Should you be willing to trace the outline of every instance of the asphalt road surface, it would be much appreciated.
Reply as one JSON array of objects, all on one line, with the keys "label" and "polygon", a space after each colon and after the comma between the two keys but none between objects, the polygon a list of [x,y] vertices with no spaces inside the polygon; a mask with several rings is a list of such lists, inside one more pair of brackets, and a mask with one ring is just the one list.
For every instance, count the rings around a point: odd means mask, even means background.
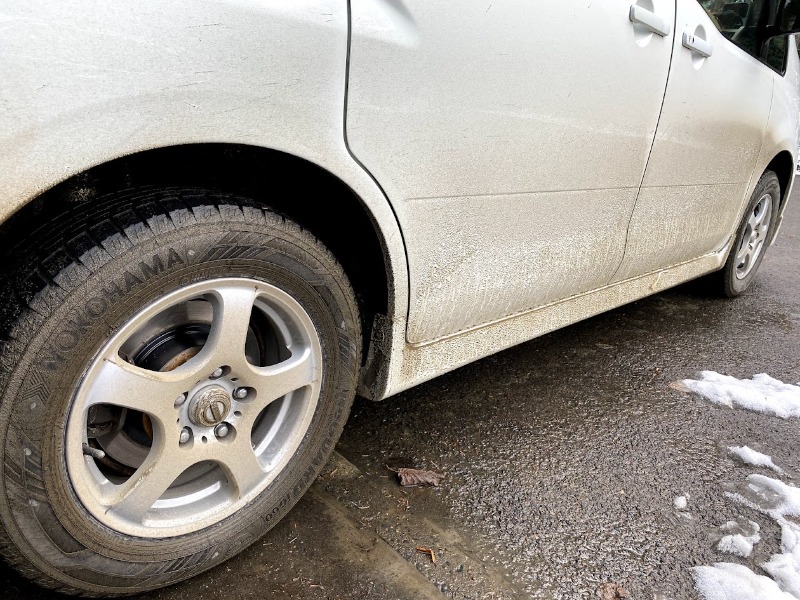
[{"label": "asphalt road surface", "polygon": [[[260,542],[225,564],[190,581],[147,595],[158,600],[257,598],[361,599],[478,598],[597,598],[603,584],[618,584],[635,599],[672,600],[695,598],[690,567],[721,561],[739,562],[754,568],[779,550],[780,532],[772,520],[731,501],[724,493],[741,485],[748,473],[767,471],[736,462],[725,448],[746,445],[771,455],[791,478],[800,479],[800,422],[716,406],[669,387],[669,383],[707,369],[744,378],[763,371],[790,384],[800,382],[800,197],[794,197],[777,244],[770,248],[753,287],[739,300],[711,298],[698,284],[688,284],[569,327],[463,368],[378,404],[358,399],[335,456],[302,502]],[[733,518],[747,518],[761,524],[761,539],[751,559],[739,559],[715,550],[717,526]],[[388,466],[434,469],[446,475],[439,488],[400,488]],[[54,597],[0,566],[3,597],[36,600]],[[677,496],[688,497],[686,510],[677,510],[672,503]]]}]

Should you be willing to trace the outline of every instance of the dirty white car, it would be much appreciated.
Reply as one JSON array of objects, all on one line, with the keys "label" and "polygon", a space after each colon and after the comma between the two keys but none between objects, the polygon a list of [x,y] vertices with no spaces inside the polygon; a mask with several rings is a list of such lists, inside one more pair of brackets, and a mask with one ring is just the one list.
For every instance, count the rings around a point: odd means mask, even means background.
[{"label": "dirty white car", "polygon": [[143,591],[185,579],[233,556],[273,526],[307,490],[332,450],[356,393],[378,400],[501,349],[704,274],[728,297],[747,289],[779,226],[798,160],[799,72],[793,6],[788,0],[612,0],[468,1],[457,4],[416,0],[180,0],[134,4],[76,0],[42,3],[8,0],[0,6],[0,160],[2,263],[0,326],[0,547],[9,562],[39,583],[73,593],[116,595]]}]

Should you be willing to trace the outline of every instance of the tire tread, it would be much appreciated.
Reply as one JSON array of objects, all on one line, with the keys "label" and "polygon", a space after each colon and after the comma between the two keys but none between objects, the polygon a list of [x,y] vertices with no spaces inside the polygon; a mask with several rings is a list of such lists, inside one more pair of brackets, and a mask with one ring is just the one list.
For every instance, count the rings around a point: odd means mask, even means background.
[{"label": "tire tread", "polygon": [[[25,246],[15,250],[16,257],[24,259],[21,264],[2,273],[9,282],[0,293],[0,304],[16,307],[0,313],[0,396],[4,393],[16,365],[16,359],[22,356],[38,324],[45,320],[50,309],[100,268],[140,243],[150,241],[158,236],[200,224],[232,222],[236,223],[269,225],[313,245],[315,251],[324,256],[354,315],[358,315],[355,294],[343,269],[334,256],[322,242],[301,226],[251,200],[229,194],[190,188],[141,188],[120,194],[119,202],[103,203],[97,211],[85,210],[66,215],[66,222],[50,222],[29,236]],[[37,585],[65,594],[94,598],[119,597],[141,592],[151,587],[121,592],[105,592],[74,587],[44,573],[24,554],[0,520],[0,553],[7,564]],[[198,567],[214,556],[214,547],[167,562],[153,578],[164,580],[159,586],[174,582],[166,574],[189,570],[196,574],[209,567]],[[355,339],[360,339],[359,320],[354,318]],[[360,345],[355,343],[356,365],[360,364]],[[2,479],[9,475],[10,465],[4,461]],[[246,546],[230,551],[231,556]],[[135,570],[137,563],[131,563],[131,570]]]}]

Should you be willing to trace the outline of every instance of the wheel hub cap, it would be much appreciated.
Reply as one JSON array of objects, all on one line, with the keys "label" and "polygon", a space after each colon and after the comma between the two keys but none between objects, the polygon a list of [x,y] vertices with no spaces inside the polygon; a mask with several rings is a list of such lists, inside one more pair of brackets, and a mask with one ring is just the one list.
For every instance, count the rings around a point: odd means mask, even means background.
[{"label": "wheel hub cap", "polygon": [[213,385],[205,388],[196,393],[190,402],[188,414],[190,419],[195,425],[203,427],[212,427],[222,422],[227,416],[231,408],[231,397],[228,391],[222,387],[217,385]]}]

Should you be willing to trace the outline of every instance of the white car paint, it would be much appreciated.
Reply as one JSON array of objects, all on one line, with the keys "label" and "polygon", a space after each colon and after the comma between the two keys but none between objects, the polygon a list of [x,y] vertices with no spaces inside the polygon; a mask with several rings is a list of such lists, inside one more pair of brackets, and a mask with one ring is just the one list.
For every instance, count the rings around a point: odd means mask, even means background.
[{"label": "white car paint", "polygon": [[[457,11],[433,3],[354,0],[347,135],[352,151],[378,179],[394,206],[407,243],[411,289],[406,343],[395,348],[390,383],[392,393],[509,346],[720,268],[724,263],[745,204],[767,164],[782,150],[797,156],[798,122],[798,63],[795,42],[790,40],[786,75],[778,74],[725,39],[695,0],[638,3],[674,26],[665,38],[644,32],[628,20],[629,1],[537,3],[527,14],[511,3],[463,2]],[[683,46],[683,32],[709,38],[716,53],[704,60]],[[659,92],[660,127],[641,115],[650,115],[649,99],[656,88]],[[622,215],[629,228],[624,260],[616,234],[625,235]],[[664,63],[672,58],[668,89]]]},{"label": "white car paint", "polygon": [[[753,174],[770,112],[776,73],[725,38],[699,4],[693,0],[678,2],[674,47],[668,87],[647,169],[629,228],[625,259],[614,280],[619,281],[714,252],[724,247],[738,223],[740,213],[761,173]],[[707,59],[683,46],[683,34],[701,37],[711,44],[714,53]]]},{"label": "white car paint", "polygon": [[[412,0],[402,3],[408,12],[391,14],[400,27],[418,31],[412,39],[381,39],[374,14],[384,10],[387,4],[370,0],[354,0],[347,130],[351,150],[382,185],[395,208],[407,243],[411,284],[408,341],[413,344],[426,343],[608,284],[619,266],[625,246],[626,227],[646,165],[666,85],[673,37],[639,31],[628,18],[629,0],[587,3],[580,0],[538,3],[528,11],[511,2],[463,2],[456,11],[450,4]],[[674,0],[655,0],[665,22],[674,21]]]},{"label": "white car paint", "polygon": [[343,0],[178,0],[145,4],[109,3],[96,0],[63,0],[33,3],[22,0],[9,0],[0,5],[0,77],[3,83],[0,99],[0,223],[45,190],[70,177],[112,159],[150,149],[190,143],[239,143],[279,150],[308,160],[337,175],[361,197],[383,234],[392,277],[398,327],[402,327],[407,299],[406,262],[401,233],[385,195],[347,150],[343,128],[348,27],[347,3]]},{"label": "white car paint", "polygon": [[[373,343],[383,346],[383,386],[364,391],[379,399],[489,354],[716,269],[725,262],[732,227],[760,173],[781,150],[798,157],[798,62],[793,41],[785,77],[747,56],[745,68],[758,83],[717,82],[732,94],[746,94],[746,109],[727,110],[708,124],[718,128],[730,117],[734,130],[705,140],[680,138],[697,134],[680,123],[682,105],[701,112],[709,99],[690,94],[700,84],[717,93],[715,69],[736,69],[737,54],[724,39],[715,40],[715,54],[696,70],[681,45],[682,31],[703,21],[692,1],[640,0],[672,26],[667,37],[651,34],[628,20],[629,1],[586,2],[566,0],[519,5],[504,1],[464,1],[457,8],[414,0],[352,0],[352,31],[345,0],[179,0],[142,5],[81,0],[34,3],[9,0],[0,7],[0,75],[5,83],[0,97],[0,222],[58,182],[115,158],[148,149],[188,143],[225,142],[272,148],[309,160],[339,177],[359,195],[382,233],[393,281],[390,311]],[[660,209],[677,216],[693,209],[691,190],[681,190],[680,174],[688,169],[691,187],[709,183],[732,195],[707,197],[722,214],[693,223],[696,244],[680,246],[667,261],[655,264],[650,247],[664,247],[675,227],[652,227]],[[703,168],[676,147],[706,148]],[[666,89],[671,51],[675,75],[685,81]],[[664,129],[655,130],[666,88]],[[626,228],[632,214],[632,236],[624,259]],[[752,143],[758,127],[764,133],[756,149]]]}]

